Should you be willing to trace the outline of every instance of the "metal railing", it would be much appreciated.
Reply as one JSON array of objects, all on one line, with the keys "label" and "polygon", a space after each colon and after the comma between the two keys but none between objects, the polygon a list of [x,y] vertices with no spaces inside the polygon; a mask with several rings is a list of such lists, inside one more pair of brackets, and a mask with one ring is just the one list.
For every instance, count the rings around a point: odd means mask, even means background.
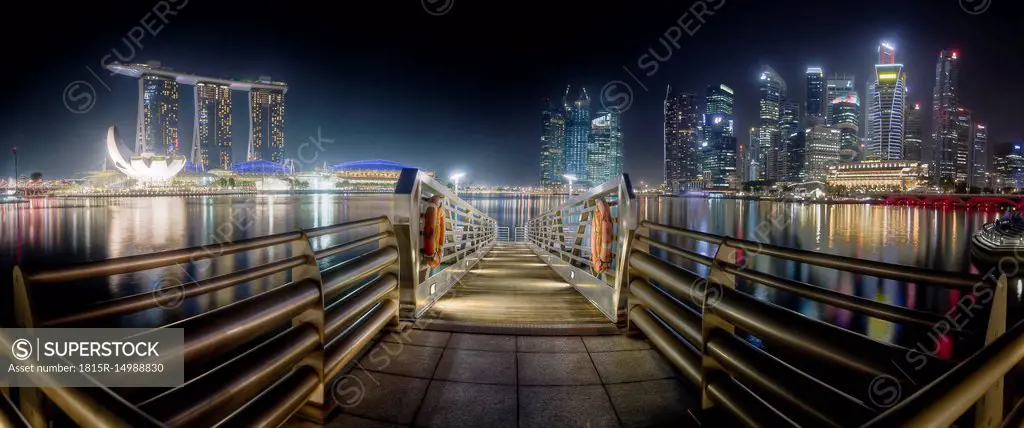
[{"label": "metal railing", "polygon": [[[498,236],[498,229],[496,221],[454,194],[449,188],[418,169],[408,168],[402,170],[396,188],[392,217],[401,255],[400,313],[403,320],[417,319],[454,286],[496,243]],[[441,267],[431,269],[421,261],[421,221],[427,199],[435,195],[442,197],[444,210],[446,214],[446,237]]]},{"label": "metal railing", "polygon": [[527,227],[523,226],[519,226],[514,228],[514,234],[513,238],[515,242],[527,242]]},{"label": "metal railing", "polygon": [[510,242],[510,227],[497,227],[497,240],[500,242]]},{"label": "metal railing", "polygon": [[[625,255],[635,229],[637,216],[636,198],[628,175],[622,175],[610,181],[589,189],[561,206],[530,219],[524,232],[529,246],[564,279],[588,299],[607,317],[613,322],[620,323],[625,319],[625,303],[624,292],[627,288],[625,269]],[[590,248],[589,230],[591,218],[599,198],[610,204],[614,226],[613,233],[615,238],[612,247],[614,259],[609,270],[595,276],[589,254]]]},{"label": "metal railing", "polygon": [[[930,270],[787,248],[641,221],[627,251],[629,291],[628,328],[639,330],[701,391],[703,408],[722,408],[746,426],[950,426],[970,407],[976,407],[975,427],[998,426],[1002,418],[1002,375],[1024,357],[1023,327],[1019,325],[1006,335],[1006,278]],[[948,327],[954,314],[939,314],[890,305],[756,270],[752,260],[763,257],[880,278],[915,283],[919,287],[941,287],[960,290],[974,299],[986,293],[992,299],[987,325],[962,333],[972,338],[982,334],[987,347],[948,373],[954,363],[894,344],[880,342],[858,333],[819,321],[737,290],[737,284],[755,283],[834,307],[939,335],[941,325]],[[680,247],[672,241],[690,241],[696,245],[717,247],[713,257]],[[683,267],[685,263],[708,269],[706,278]],[[756,336],[764,346],[754,346],[745,336]],[[879,392],[877,379],[892,382]],[[899,398],[900,391],[907,399],[886,412]],[[914,362],[904,369],[896,362]],[[887,394],[882,401],[871,394]]]},{"label": "metal railing", "polygon": [[[183,302],[259,279],[274,282],[270,288],[249,297],[157,328],[184,328],[185,383],[172,389],[116,390],[105,388],[12,388],[4,394],[17,396],[20,410],[32,426],[47,426],[49,401],[81,426],[225,426],[279,425],[296,413],[315,421],[322,421],[335,406],[327,385],[388,323],[398,323],[399,250],[390,220],[385,216],[347,223],[225,243],[213,248],[204,246],[76,264],[64,267],[35,269],[17,265],[14,271],[16,319],[19,327],[64,327],[86,323],[99,326],[117,326],[116,317],[161,308],[172,310]],[[200,261],[229,264],[230,273],[197,278],[170,289],[159,289],[86,305],[62,313],[50,314],[38,310],[48,302],[37,297],[92,279],[194,264]],[[258,253],[284,254],[283,258],[233,271],[233,256]]]}]

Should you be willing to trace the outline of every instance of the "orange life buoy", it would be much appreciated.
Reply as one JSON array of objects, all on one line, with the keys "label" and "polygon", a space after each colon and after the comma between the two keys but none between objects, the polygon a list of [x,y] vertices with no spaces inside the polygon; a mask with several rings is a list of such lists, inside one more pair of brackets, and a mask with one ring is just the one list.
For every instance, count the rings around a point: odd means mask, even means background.
[{"label": "orange life buoy", "polygon": [[431,268],[435,268],[439,266],[443,257],[443,250],[445,239],[445,215],[442,203],[442,198],[436,195],[428,200],[427,207],[424,215],[423,228],[423,255],[427,263]]},{"label": "orange life buoy", "polygon": [[598,274],[602,273],[610,267],[612,262],[613,223],[609,205],[602,199],[598,199],[592,220],[591,231],[591,260],[594,271]]}]

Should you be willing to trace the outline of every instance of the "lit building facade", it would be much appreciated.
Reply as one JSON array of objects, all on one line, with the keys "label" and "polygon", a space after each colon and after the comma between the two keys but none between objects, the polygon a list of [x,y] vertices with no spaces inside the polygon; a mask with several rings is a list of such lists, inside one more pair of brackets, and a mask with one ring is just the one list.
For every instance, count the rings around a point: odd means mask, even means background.
[{"label": "lit building facade", "polygon": [[232,91],[229,85],[201,82],[194,86],[195,111],[193,133],[193,141],[191,162],[202,170],[215,169],[229,169],[232,164],[231,154],[232,140],[232,126],[231,105]]},{"label": "lit building facade", "polygon": [[702,174],[706,187],[717,188],[727,187],[729,182],[738,180],[736,169],[737,143],[735,136],[733,111],[734,103],[734,91],[725,84],[707,87],[705,112],[702,116],[701,150]]},{"label": "lit building facade", "polygon": [[[856,94],[854,81],[854,77],[844,74],[835,74],[826,81],[826,100],[830,103],[834,100],[849,96],[851,93]],[[831,106],[826,106],[826,124],[831,126],[835,124],[832,118],[832,111]]]},{"label": "lit building facade", "polygon": [[806,126],[825,125],[827,120],[826,117],[827,97],[827,83],[822,68],[818,67],[808,67],[806,74],[806,103],[805,101]]},{"label": "lit building facade", "polygon": [[838,162],[852,162],[861,160],[862,156],[861,144],[859,136],[860,110],[860,99],[855,92],[849,92],[845,95],[834,99],[830,101],[830,128],[840,131],[840,148]]},{"label": "lit building facade", "polygon": [[971,149],[968,161],[970,166],[969,177],[970,185],[974,187],[983,188],[987,187],[987,173],[989,173],[988,160],[988,130],[986,124],[975,122],[972,127],[971,142]]},{"label": "lit building facade", "polygon": [[565,165],[564,154],[565,132],[565,119],[562,113],[562,109],[557,107],[545,98],[545,108],[542,112],[541,117],[542,122],[540,151],[540,168],[541,172],[540,181],[541,186],[554,186],[562,183]]},{"label": "lit building facade", "polygon": [[896,64],[896,54],[894,45],[888,42],[882,41],[878,48],[878,64]]},{"label": "lit building facade", "polygon": [[664,105],[664,171],[665,183],[673,193],[677,193],[684,188],[686,183],[697,178],[700,173],[700,165],[697,161],[698,144],[697,137],[697,130],[699,118],[696,97],[692,94],[673,92],[672,87],[667,87]]},{"label": "lit building facade", "polygon": [[577,99],[570,103],[568,99],[570,87],[567,87],[563,102],[565,110],[565,137],[564,150],[565,174],[570,174],[576,177],[578,183],[583,186],[590,186],[588,171],[588,153],[590,144],[591,128],[591,123],[589,106],[590,101],[585,89],[582,89]]},{"label": "lit building facade", "polygon": [[902,146],[904,138],[905,105],[906,95],[906,75],[902,64],[880,64],[875,66],[876,74],[876,79],[873,90],[868,94],[871,99],[871,109],[869,113],[871,124],[871,132],[868,153],[869,158],[873,160],[899,160],[902,156]]},{"label": "lit building facade", "polygon": [[140,76],[139,83],[139,105],[137,121],[136,154],[151,153],[172,156],[177,155],[179,150],[178,120],[179,104],[179,90],[178,83],[172,78],[156,75],[147,75]]},{"label": "lit building facade", "polygon": [[949,181],[966,179],[966,156],[963,156],[963,165],[958,165],[958,152],[966,153],[966,147],[959,147],[966,144],[968,138],[967,134],[960,135],[961,131],[970,131],[969,126],[965,128],[957,126],[957,121],[959,114],[959,61],[957,53],[949,50],[944,50],[939,53],[939,57],[936,64],[936,76],[933,94],[932,129],[931,149],[938,179]]},{"label": "lit building facade", "polygon": [[757,161],[759,166],[758,179],[769,180],[777,180],[784,179],[785,167],[785,159],[779,125],[781,117],[781,104],[786,97],[787,89],[786,83],[779,74],[771,66],[764,65],[759,78],[759,99],[757,128],[758,134]]},{"label": "lit building facade", "polygon": [[588,152],[588,173],[592,185],[598,185],[608,181],[622,174],[623,150],[623,135],[621,129],[620,113],[607,111],[598,111],[591,123],[591,139]]},{"label": "lit building facade", "polygon": [[783,180],[797,183],[806,181],[808,176],[807,169],[808,156],[807,133],[802,130],[785,137],[785,143],[786,150],[780,155],[784,156],[786,166]]},{"label": "lit building facade", "polygon": [[809,129],[807,133],[805,150],[806,166],[806,179],[824,181],[828,178],[833,167],[839,163],[840,159],[841,146],[843,142],[844,130],[822,125],[818,125]]},{"label": "lit building facade", "polygon": [[957,183],[967,183],[970,173],[970,161],[972,125],[973,124],[971,111],[962,107],[957,109],[953,122],[953,134],[957,137],[954,141],[954,178]]},{"label": "lit building facade", "polygon": [[830,174],[827,183],[833,186],[840,186],[850,189],[875,190],[882,191],[906,191],[928,185],[928,163],[916,161],[901,161],[871,161],[844,163],[837,164]]},{"label": "lit building facade", "polygon": [[903,159],[931,162],[934,158],[934,150],[925,150],[922,120],[922,111],[920,103],[914,103],[913,107],[909,108],[906,115],[906,127],[903,151]]},{"label": "lit building facade", "polygon": [[1009,188],[1018,191],[1024,188],[1024,144],[1018,143],[1001,144],[999,150],[994,151],[993,162],[993,174],[995,178],[988,186],[998,189],[1005,189]]},{"label": "lit building facade", "polygon": [[248,160],[267,160],[278,163],[283,162],[285,141],[284,132],[284,116],[285,110],[283,90],[263,88],[254,88],[249,92],[250,110],[250,133],[248,151]]}]

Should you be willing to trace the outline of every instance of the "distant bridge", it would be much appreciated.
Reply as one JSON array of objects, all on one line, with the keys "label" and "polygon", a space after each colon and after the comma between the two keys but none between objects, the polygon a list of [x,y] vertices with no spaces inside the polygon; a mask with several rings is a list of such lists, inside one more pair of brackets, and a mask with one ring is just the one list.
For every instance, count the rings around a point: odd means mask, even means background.
[{"label": "distant bridge", "polygon": [[1001,208],[1012,207],[1020,210],[1024,209],[1024,196],[1012,195],[990,195],[968,194],[936,194],[932,195],[896,194],[883,195],[885,197],[880,203],[886,205],[922,206],[941,207],[961,206],[969,208]]}]

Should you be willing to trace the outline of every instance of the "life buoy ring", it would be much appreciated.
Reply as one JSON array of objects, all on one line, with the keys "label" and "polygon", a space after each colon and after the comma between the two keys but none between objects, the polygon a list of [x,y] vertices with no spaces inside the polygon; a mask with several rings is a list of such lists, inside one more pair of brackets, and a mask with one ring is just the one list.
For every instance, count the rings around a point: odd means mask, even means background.
[{"label": "life buoy ring", "polygon": [[613,225],[613,221],[609,205],[602,199],[597,199],[591,226],[591,260],[593,269],[596,274],[600,274],[607,270],[611,265],[612,261]]},{"label": "life buoy ring", "polygon": [[442,203],[442,197],[434,195],[428,200],[423,223],[423,256],[429,267],[434,268],[439,267],[443,257],[445,237],[445,215]]}]

